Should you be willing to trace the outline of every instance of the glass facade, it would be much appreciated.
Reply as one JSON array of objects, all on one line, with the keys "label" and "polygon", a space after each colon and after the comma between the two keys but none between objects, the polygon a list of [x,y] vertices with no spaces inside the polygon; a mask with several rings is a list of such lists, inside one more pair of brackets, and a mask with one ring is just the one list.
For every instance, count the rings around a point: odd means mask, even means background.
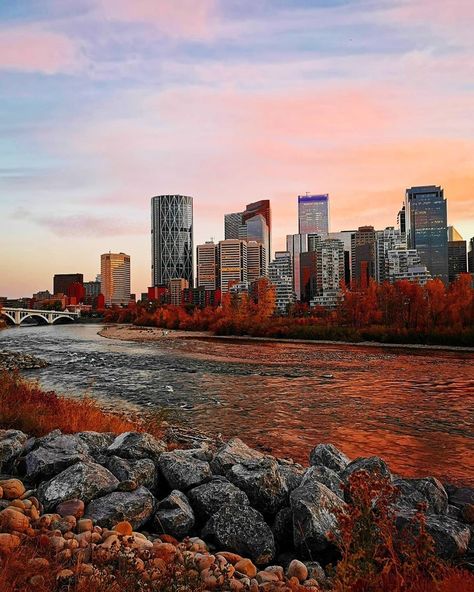
[{"label": "glass facade", "polygon": [[438,278],[447,284],[448,280],[448,246],[447,223],[447,206],[442,187],[436,186],[421,186],[407,189],[405,197],[405,212],[408,246],[412,249],[417,249],[422,265],[427,267],[433,278]]},{"label": "glass facade", "polygon": [[298,212],[299,234],[315,233],[324,236],[328,234],[329,230],[329,194],[322,194],[320,195],[312,195],[298,196]]},{"label": "glass facade", "polygon": [[167,284],[173,279],[184,279],[188,281],[190,286],[193,286],[193,197],[178,195],[162,195],[151,198],[151,206],[152,228],[151,232],[152,254],[152,286]]}]

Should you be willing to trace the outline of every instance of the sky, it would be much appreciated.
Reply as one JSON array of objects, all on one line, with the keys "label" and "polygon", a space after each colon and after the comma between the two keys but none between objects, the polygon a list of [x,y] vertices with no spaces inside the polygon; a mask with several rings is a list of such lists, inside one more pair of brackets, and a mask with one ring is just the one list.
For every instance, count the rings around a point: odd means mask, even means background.
[{"label": "sky", "polygon": [[330,193],[330,227],[335,231],[371,224],[379,228],[394,225],[407,186],[431,184],[443,185],[448,202],[448,219],[467,240],[474,235],[474,5],[471,0],[25,0],[0,0],[0,296],[17,297],[52,288],[52,274],[81,272],[90,281],[99,272],[101,252],[125,252],[132,256],[132,292],[142,293],[150,283],[150,198],[154,195],[176,193],[194,196],[194,242],[223,239],[223,216],[261,198],[272,202],[274,249],[284,249],[285,234],[297,232],[297,194]]}]

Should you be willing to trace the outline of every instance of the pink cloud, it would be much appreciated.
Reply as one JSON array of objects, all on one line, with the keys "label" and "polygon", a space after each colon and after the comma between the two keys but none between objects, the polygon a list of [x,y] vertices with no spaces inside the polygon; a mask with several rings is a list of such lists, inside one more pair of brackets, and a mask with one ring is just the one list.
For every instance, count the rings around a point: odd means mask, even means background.
[{"label": "pink cloud", "polygon": [[216,5],[216,0],[132,0],[97,0],[98,8],[107,19],[129,22],[149,23],[159,28],[164,35],[171,37],[178,37],[185,36],[195,38],[207,38],[210,33],[210,26]]},{"label": "pink cloud", "polygon": [[81,64],[81,58],[78,47],[74,41],[62,34],[45,31],[38,27],[25,25],[20,27],[0,30],[0,69],[9,69],[30,72],[35,71],[50,75],[62,72],[74,71]]}]

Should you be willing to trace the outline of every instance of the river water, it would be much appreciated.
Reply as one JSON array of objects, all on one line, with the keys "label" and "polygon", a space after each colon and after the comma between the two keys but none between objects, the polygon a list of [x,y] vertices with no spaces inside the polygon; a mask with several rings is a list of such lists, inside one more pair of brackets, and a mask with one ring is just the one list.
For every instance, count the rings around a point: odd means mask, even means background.
[{"label": "river water", "polygon": [[474,353],[387,349],[357,346],[251,342],[198,339],[173,339],[150,343],[136,343],[106,339],[97,335],[100,325],[61,325],[56,326],[26,326],[0,331],[0,348],[38,355],[52,363],[48,368],[26,372],[27,376],[37,378],[43,386],[75,397],[87,393],[97,398],[107,408],[131,410],[167,407],[181,424],[225,437],[237,435],[253,446],[306,463],[310,449],[319,442],[333,442],[351,457],[377,454],[385,458],[394,472],[411,476],[433,475],[474,485]]}]

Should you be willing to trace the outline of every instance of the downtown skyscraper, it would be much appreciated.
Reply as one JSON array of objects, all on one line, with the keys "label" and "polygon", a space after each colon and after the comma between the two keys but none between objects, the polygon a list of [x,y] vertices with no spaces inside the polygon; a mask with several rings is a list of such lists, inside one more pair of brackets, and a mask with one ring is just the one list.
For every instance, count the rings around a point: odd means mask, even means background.
[{"label": "downtown skyscraper", "polygon": [[414,187],[407,189],[405,196],[405,216],[408,247],[417,250],[422,264],[427,267],[433,278],[438,278],[447,284],[448,280],[448,242],[447,219],[447,205],[443,189],[437,185]]},{"label": "downtown skyscraper", "polygon": [[298,234],[317,234],[321,236],[326,236],[329,231],[329,194],[312,195],[307,194],[302,196],[298,196]]},{"label": "downtown skyscraper", "polygon": [[186,279],[190,286],[193,286],[193,197],[178,195],[161,195],[151,198],[151,260],[152,286],[167,285],[174,279]]}]

